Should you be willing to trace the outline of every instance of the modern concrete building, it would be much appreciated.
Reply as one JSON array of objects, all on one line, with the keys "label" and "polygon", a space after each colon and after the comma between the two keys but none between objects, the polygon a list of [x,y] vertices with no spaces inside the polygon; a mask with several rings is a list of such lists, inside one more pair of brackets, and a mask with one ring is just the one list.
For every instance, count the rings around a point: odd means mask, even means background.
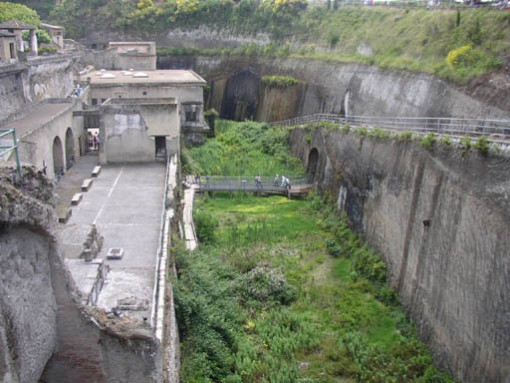
[{"label": "modern concrete building", "polygon": [[89,103],[91,107],[84,112],[86,129],[100,129],[100,162],[104,164],[110,162],[130,162],[149,161],[178,152],[180,135],[183,134],[186,140],[194,143],[203,141],[209,129],[203,117],[203,88],[206,84],[205,80],[192,71],[186,70],[124,71],[90,71],[81,75],[81,82],[89,87]]}]

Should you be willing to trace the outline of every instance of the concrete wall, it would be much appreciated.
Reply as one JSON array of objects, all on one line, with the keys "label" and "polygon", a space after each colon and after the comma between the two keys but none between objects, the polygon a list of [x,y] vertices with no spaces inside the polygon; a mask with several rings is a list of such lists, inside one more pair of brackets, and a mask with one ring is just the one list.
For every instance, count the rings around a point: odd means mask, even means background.
[{"label": "concrete wall", "polygon": [[156,57],[155,53],[119,53],[116,47],[114,47],[102,50],[89,49],[82,46],[77,46],[77,50],[80,52],[81,60],[84,65],[92,65],[98,69],[123,70],[135,69],[136,70],[156,70]]},{"label": "concrete wall", "polygon": [[133,99],[145,98],[150,99],[160,98],[167,99],[174,99],[181,103],[188,102],[203,102],[203,89],[201,86],[171,85],[171,86],[159,83],[152,84],[129,84],[114,86],[103,86],[95,85],[90,92],[90,99],[97,99],[99,104],[102,99],[114,98]]},{"label": "concrete wall", "polygon": [[166,136],[167,152],[172,154],[177,152],[179,139],[180,129],[178,118],[179,115],[176,104],[144,104],[132,105],[106,105],[101,108],[100,139],[101,143],[100,150],[100,162],[104,164],[112,162],[142,162],[155,160],[155,141],[154,136]]},{"label": "concrete wall", "polygon": [[318,149],[319,157],[315,178],[321,190],[329,192],[337,199],[339,210],[345,210],[359,230],[363,232],[367,240],[383,257],[388,265],[390,283],[397,290],[410,316],[416,322],[421,338],[431,346],[437,363],[449,369],[460,382],[508,382],[510,378],[510,323],[507,316],[510,311],[510,259],[508,251],[510,247],[510,185],[510,159],[496,155],[483,156],[473,151],[463,155],[459,149],[427,151],[415,143],[365,138],[339,132],[316,131],[311,142],[307,143],[307,132],[301,128],[291,132],[292,150],[306,163],[311,149]]}]

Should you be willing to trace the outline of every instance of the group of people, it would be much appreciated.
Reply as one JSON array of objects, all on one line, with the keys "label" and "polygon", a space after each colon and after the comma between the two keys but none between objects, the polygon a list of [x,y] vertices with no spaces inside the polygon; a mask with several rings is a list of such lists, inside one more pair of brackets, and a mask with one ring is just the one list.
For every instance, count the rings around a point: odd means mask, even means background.
[{"label": "group of people", "polygon": [[93,136],[91,132],[89,132],[88,135],[88,143],[89,149],[94,151],[99,150],[99,137],[97,131]]},{"label": "group of people", "polygon": [[73,90],[71,94],[72,97],[80,97],[82,93],[83,89],[80,84],[81,83],[77,83],[76,87]]},{"label": "group of people", "polygon": [[[280,183],[280,179],[278,174],[276,174],[274,180],[274,187],[279,187],[287,189],[291,189],[291,184],[290,179],[282,175],[281,180],[281,185]],[[262,179],[260,175],[256,175],[258,176],[255,176],[255,184],[257,188],[261,188],[263,187],[262,183]]]}]

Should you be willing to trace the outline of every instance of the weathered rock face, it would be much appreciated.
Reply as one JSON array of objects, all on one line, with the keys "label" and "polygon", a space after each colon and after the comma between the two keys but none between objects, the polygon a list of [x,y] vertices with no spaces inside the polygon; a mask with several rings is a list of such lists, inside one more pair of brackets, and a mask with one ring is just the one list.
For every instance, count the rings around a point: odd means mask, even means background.
[{"label": "weathered rock face", "polygon": [[[158,59],[158,67],[162,69],[179,68],[193,69],[207,80],[211,85],[211,95],[208,106],[213,107],[220,112],[222,117],[232,117],[231,111],[238,102],[245,102],[254,110],[256,115],[272,120],[273,116],[286,116],[288,111],[288,96],[283,90],[279,97],[271,96],[271,103],[261,102],[259,98],[253,99],[247,96],[248,89],[256,92],[260,87],[260,78],[265,75],[281,75],[292,76],[301,80],[306,84],[299,97],[295,97],[294,104],[295,116],[319,113],[345,114],[353,116],[424,117],[474,117],[483,116],[488,119],[510,119],[510,99],[508,95],[508,80],[504,86],[497,81],[478,86],[474,89],[462,88],[451,85],[430,75],[398,71],[383,70],[377,67],[358,64],[346,64],[307,59],[280,59],[258,58],[240,60],[227,57],[162,57]],[[488,100],[483,94],[492,94]],[[242,88],[247,90],[243,92],[238,92]]]},{"label": "weathered rock face", "polygon": [[51,198],[51,186],[46,182],[33,181],[32,175],[42,180],[41,174],[33,174],[26,178],[29,182],[14,182],[19,187],[14,187],[11,180],[15,180],[13,172],[2,169],[0,178],[0,380],[4,382],[37,382],[47,361],[54,351],[57,340],[56,322],[57,318],[57,305],[52,286],[52,264],[58,257],[52,232],[55,221],[51,207],[45,203]]},{"label": "weathered rock face", "polygon": [[510,260],[508,250],[510,246],[510,159],[495,155],[484,156],[472,151],[464,155],[457,149],[427,151],[415,143],[359,137],[339,132],[316,131],[311,142],[307,143],[307,132],[301,128],[291,132],[292,150],[306,163],[321,189],[336,196],[340,210],[345,210],[370,243],[387,261],[391,285],[396,288],[409,314],[416,322],[420,335],[431,347],[439,365],[448,368],[460,382],[507,382],[510,378],[510,323],[508,319],[510,311]]},{"label": "weathered rock face", "polygon": [[0,169],[0,381],[11,383],[37,383],[42,376],[44,381],[49,383],[90,382],[162,382],[162,354],[161,347],[148,324],[81,306],[73,281],[66,267],[60,250],[56,228],[57,221],[52,204],[52,185],[44,175],[32,168],[24,167],[21,181],[13,169],[6,168]]}]

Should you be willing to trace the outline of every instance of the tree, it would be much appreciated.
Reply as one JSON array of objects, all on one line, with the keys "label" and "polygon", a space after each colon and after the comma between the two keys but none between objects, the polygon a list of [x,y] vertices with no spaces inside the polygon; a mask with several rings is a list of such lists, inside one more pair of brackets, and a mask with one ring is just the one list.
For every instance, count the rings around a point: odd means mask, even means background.
[{"label": "tree", "polygon": [[17,20],[36,27],[40,25],[40,20],[39,16],[36,11],[24,5],[6,2],[4,3],[0,3],[0,22],[4,22],[10,20]]},{"label": "tree", "polygon": [[[51,43],[51,39],[47,31],[43,29],[37,29],[36,32],[37,39],[38,45],[43,44],[41,43],[49,44]],[[30,41],[30,33],[27,31],[25,31],[22,36],[23,40],[28,41]]]}]

